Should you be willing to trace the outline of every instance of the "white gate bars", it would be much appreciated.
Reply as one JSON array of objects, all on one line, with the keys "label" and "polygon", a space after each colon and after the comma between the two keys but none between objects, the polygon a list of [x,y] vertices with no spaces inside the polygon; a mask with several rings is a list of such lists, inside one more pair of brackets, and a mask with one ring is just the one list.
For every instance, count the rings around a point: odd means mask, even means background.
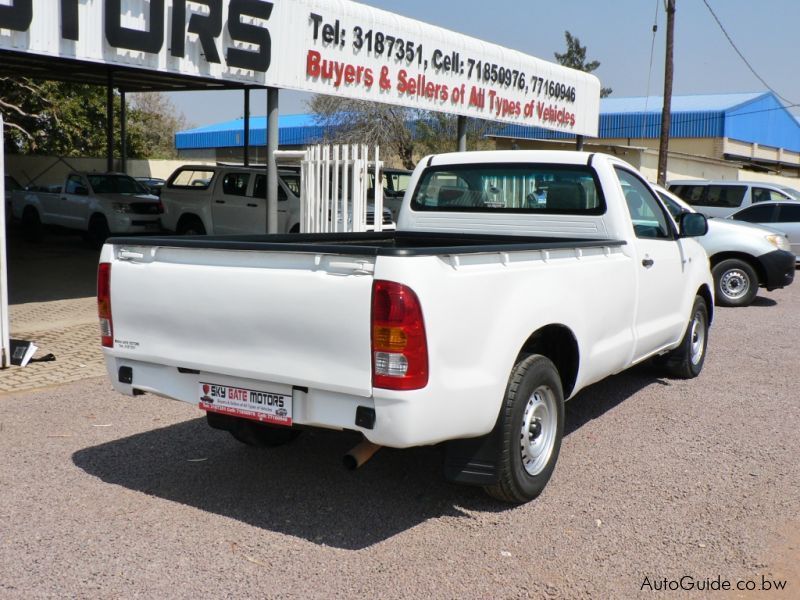
[{"label": "white gate bars", "polygon": [[[301,207],[300,218],[301,232],[314,233],[381,231],[383,224],[383,188],[381,176],[382,163],[379,159],[379,147],[374,147],[372,160],[370,160],[368,145],[317,145],[307,149],[305,158],[301,163]],[[368,189],[374,189],[374,198],[368,198]],[[370,186],[372,176],[375,184]]]}]

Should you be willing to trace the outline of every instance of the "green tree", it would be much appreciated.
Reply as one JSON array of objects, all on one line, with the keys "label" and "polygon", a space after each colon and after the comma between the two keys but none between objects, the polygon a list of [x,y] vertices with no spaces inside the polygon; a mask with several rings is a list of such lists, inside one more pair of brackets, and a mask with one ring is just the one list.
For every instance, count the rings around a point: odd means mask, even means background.
[{"label": "green tree", "polygon": [[176,132],[186,129],[190,126],[183,114],[179,112],[167,96],[160,92],[131,94],[127,120],[128,156],[135,158],[148,158],[152,159],[177,158],[177,153],[174,140]]},{"label": "green tree", "polygon": [[[309,110],[314,113],[318,124],[326,128],[326,143],[356,143],[377,145],[394,157],[407,169],[413,169],[418,158],[424,154],[454,151],[456,146],[457,116],[441,113],[395,106],[381,103],[349,99],[344,97],[317,94],[308,103]],[[487,126],[485,122],[471,119],[468,131],[468,144],[472,149],[481,144]]]},{"label": "green tree", "polygon": [[[106,155],[106,87],[65,82],[45,81],[16,77],[2,77],[0,81],[0,110],[3,114],[5,126],[5,152],[10,153],[67,156],[101,157]],[[131,158],[167,158],[175,156],[174,132],[186,126],[185,120],[162,93],[149,93],[132,95],[127,114],[127,128],[128,132],[127,155]],[[120,98],[116,92],[114,98],[116,154],[120,154],[119,124]]]},{"label": "green tree", "polygon": [[[555,52],[554,55],[558,63],[564,66],[589,73],[594,72],[602,64],[596,60],[586,62],[586,56],[587,50],[585,46],[581,46],[579,38],[572,35],[569,31],[565,31],[566,50],[563,54]],[[600,94],[601,98],[607,97],[614,91],[610,88],[602,88]]]}]

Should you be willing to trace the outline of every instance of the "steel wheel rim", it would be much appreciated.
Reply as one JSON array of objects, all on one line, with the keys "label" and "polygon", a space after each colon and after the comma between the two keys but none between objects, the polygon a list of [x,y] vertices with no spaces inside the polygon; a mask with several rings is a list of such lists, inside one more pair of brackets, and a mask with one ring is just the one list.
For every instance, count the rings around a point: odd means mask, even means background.
[{"label": "steel wheel rim", "polygon": [[557,405],[555,395],[548,386],[539,386],[531,395],[524,410],[520,432],[520,449],[522,464],[528,474],[534,476],[541,473],[550,460],[555,444],[557,424]]},{"label": "steel wheel rim", "polygon": [[705,316],[701,310],[697,310],[692,321],[691,330],[691,361],[693,365],[698,365],[704,355],[706,333],[705,322]]},{"label": "steel wheel rim", "polygon": [[720,279],[720,287],[723,294],[730,299],[737,299],[743,297],[749,292],[750,286],[750,281],[746,274],[741,269],[732,269],[725,272]]}]

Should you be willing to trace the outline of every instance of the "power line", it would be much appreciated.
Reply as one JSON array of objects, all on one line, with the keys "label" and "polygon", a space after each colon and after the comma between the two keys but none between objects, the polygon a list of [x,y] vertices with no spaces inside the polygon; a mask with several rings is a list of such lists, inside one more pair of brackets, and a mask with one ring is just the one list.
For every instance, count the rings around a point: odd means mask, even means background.
[{"label": "power line", "polygon": [[779,93],[763,79],[738,48],[707,0],[702,0],[716,22],[732,47],[756,78],[779,98],[791,106],[797,106],[797,104],[787,99]]},{"label": "power line", "polygon": [[650,54],[649,66],[647,84],[645,98],[645,113],[642,118],[642,133],[644,133],[646,126],[646,118],[647,106],[650,94],[650,88],[652,72],[653,68],[654,48],[658,26],[659,0],[655,0],[655,7],[654,22],[652,28],[652,36]]}]

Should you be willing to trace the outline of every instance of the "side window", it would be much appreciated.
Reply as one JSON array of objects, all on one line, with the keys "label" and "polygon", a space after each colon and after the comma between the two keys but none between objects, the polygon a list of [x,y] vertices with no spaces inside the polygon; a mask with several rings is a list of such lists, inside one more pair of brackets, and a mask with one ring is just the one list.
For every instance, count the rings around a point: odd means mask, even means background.
[{"label": "side window", "polygon": [[[266,175],[256,175],[253,191],[253,197],[265,199],[267,195],[266,184]],[[288,196],[284,187],[284,185],[291,190],[293,188],[290,184],[293,176],[279,176],[278,195],[278,201],[284,201],[288,200]]]},{"label": "side window", "polygon": [[635,235],[640,238],[671,239],[672,235],[665,212],[656,198],[642,180],[632,173],[619,167],[614,167],[622,187],[629,212],[633,223]]},{"label": "side window", "polygon": [[229,195],[246,196],[249,179],[249,174],[245,173],[228,173],[224,175],[222,185],[224,194]]},{"label": "side window", "polygon": [[740,207],[743,201],[746,190],[746,186],[730,185],[709,185],[706,201],[704,205],[713,207],[732,208],[736,208]]},{"label": "side window", "polygon": [[64,193],[69,194],[75,194],[77,188],[83,186],[80,176],[76,175],[71,175],[66,182],[65,189]]},{"label": "side window", "polygon": [[737,220],[745,221],[753,223],[766,223],[774,221],[775,205],[756,205],[745,209],[735,214],[734,217]]},{"label": "side window", "polygon": [[800,222],[800,204],[794,205],[782,204],[779,209],[779,216],[776,222]]},{"label": "side window", "polygon": [[684,185],[675,187],[675,193],[691,205],[705,205],[704,198],[706,186],[700,185]]},{"label": "side window", "polygon": [[266,175],[256,175],[253,191],[253,197],[266,199]]},{"label": "side window", "polygon": [[767,201],[778,201],[791,200],[788,196],[778,191],[770,189],[758,187],[753,187],[751,193],[752,199],[752,203],[755,203]]},{"label": "side window", "polygon": [[281,178],[288,190],[297,197],[299,198],[301,194],[300,191],[300,175],[289,174],[281,176]]}]

